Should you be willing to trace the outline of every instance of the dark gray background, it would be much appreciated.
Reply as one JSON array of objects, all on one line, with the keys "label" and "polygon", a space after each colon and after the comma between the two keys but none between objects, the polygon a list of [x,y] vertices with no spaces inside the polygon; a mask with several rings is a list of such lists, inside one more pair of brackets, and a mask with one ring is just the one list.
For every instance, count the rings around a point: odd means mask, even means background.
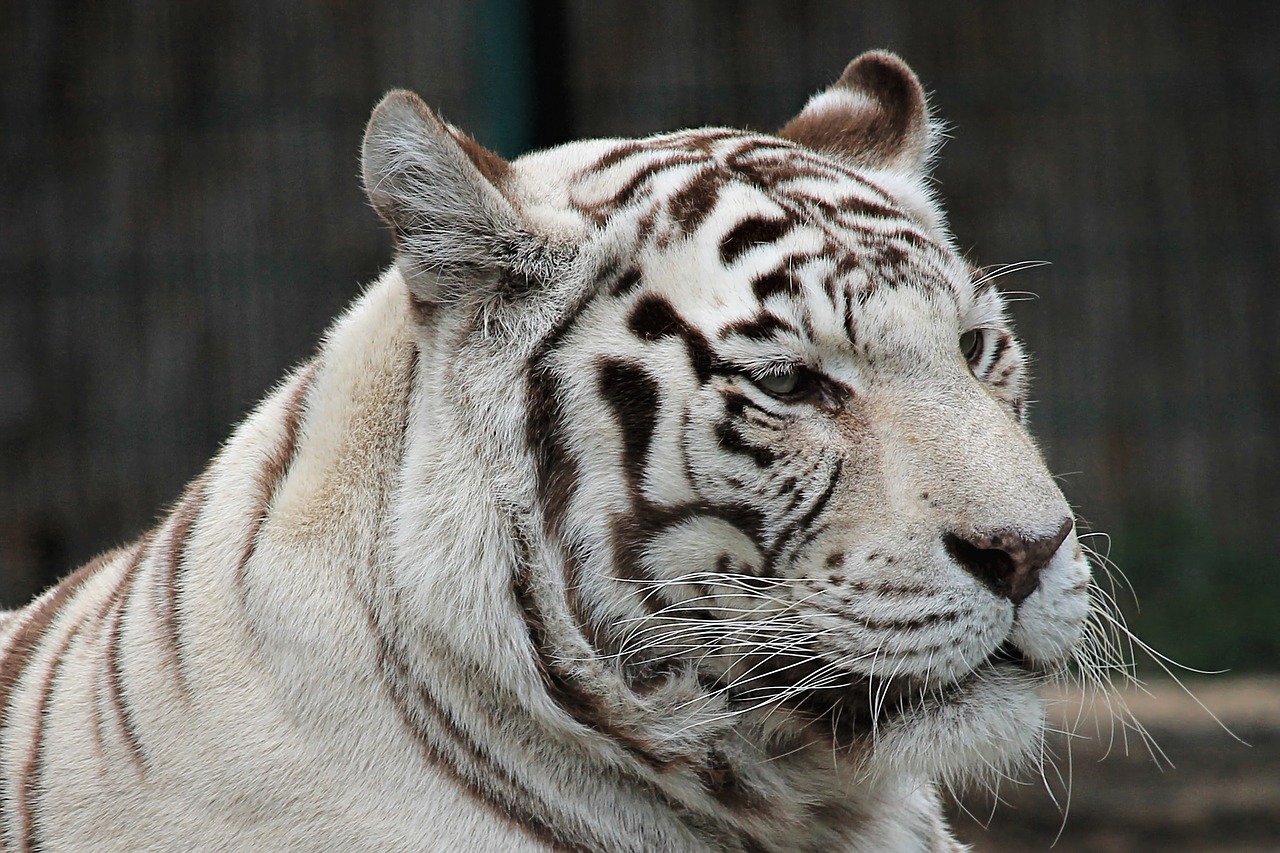
[{"label": "dark gray background", "polygon": [[15,604],[92,554],[142,532],[284,369],[308,355],[326,324],[390,258],[390,243],[359,191],[357,151],[366,114],[388,87],[411,86],[448,117],[506,154],[579,136],[633,134],[711,123],[775,129],[864,48],[890,47],[916,68],[952,132],[936,173],[959,242],[979,264],[1044,259],[1053,265],[1003,279],[1005,289],[1039,294],[1015,305],[1016,320],[1035,357],[1034,426],[1069,497],[1094,528],[1115,534],[1114,552],[1144,602],[1138,625],[1174,653],[1211,667],[1277,666],[1277,435],[1280,424],[1279,150],[1280,4],[1269,2],[776,2],[427,2],[406,9],[389,2],[330,2],[52,0],[0,4],[0,601]]}]

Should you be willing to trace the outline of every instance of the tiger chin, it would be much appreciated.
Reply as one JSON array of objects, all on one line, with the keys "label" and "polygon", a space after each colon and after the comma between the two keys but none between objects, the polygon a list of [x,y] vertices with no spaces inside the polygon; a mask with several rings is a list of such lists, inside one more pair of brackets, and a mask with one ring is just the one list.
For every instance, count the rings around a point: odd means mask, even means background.
[{"label": "tiger chin", "polygon": [[507,162],[435,116],[414,94],[393,91],[373,112],[362,147],[365,191],[395,239],[395,262],[331,328],[315,357],[285,377],[149,534],[97,559],[0,623],[0,847],[9,850],[956,851],[938,791],[1016,767],[1036,752],[1044,723],[1037,687],[1071,662],[1089,617],[1089,573],[1068,508],[1025,427],[1025,358],[994,286],[959,255],[927,178],[937,137],[919,80],[896,56],[864,53],[773,136],[722,128],[573,143]]}]

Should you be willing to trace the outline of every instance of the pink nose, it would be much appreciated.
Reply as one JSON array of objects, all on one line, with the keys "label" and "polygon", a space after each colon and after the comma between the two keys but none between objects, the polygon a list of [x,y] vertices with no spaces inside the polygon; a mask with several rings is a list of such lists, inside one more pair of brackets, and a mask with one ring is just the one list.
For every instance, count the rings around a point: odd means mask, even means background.
[{"label": "pink nose", "polygon": [[1007,598],[1016,605],[1021,603],[1039,587],[1041,570],[1048,564],[1074,526],[1072,519],[1067,517],[1054,535],[1038,538],[1028,538],[1016,533],[1005,531],[983,534],[944,534],[944,543],[948,554],[962,567],[983,583],[997,595]]}]

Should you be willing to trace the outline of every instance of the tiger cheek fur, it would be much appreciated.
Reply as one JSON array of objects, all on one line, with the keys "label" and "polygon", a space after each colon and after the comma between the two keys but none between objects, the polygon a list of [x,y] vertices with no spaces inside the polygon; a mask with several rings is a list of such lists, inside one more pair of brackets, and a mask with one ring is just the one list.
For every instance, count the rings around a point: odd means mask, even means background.
[{"label": "tiger cheek fur", "polygon": [[3,622],[1,817],[4,849],[184,849],[194,836],[214,847],[286,850],[955,851],[935,789],[1010,769],[1033,751],[1042,727],[1037,684],[1069,662],[1088,616],[1088,573],[1067,507],[1024,428],[1024,358],[997,293],[959,257],[926,180],[935,137],[919,82],[896,56],[865,53],[774,137],[721,128],[575,143],[506,162],[438,118],[411,93],[391,93],[373,113],[362,150],[366,193],[396,239],[396,263],[331,330],[315,360],[292,375],[245,423],[153,534],[92,564]]}]

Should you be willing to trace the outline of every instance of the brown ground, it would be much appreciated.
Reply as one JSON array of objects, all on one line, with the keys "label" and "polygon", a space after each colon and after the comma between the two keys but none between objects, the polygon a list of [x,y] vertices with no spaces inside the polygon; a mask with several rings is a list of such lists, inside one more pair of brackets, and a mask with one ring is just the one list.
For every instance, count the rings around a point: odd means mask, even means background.
[{"label": "brown ground", "polygon": [[[1280,677],[1217,678],[1192,683],[1194,695],[1248,746],[1237,741],[1177,685],[1165,682],[1149,685],[1150,695],[1128,692],[1122,694],[1133,713],[1146,727],[1167,757],[1156,764],[1140,738],[1113,725],[1105,707],[1083,707],[1079,698],[1060,693],[1059,718],[1080,719],[1074,726],[1062,719],[1059,728],[1076,730],[1077,737],[1070,739],[1071,762],[1065,760],[1068,738],[1056,735],[1052,742],[1062,774],[1071,773],[1069,810],[1065,819],[1039,780],[1030,785],[1003,784],[999,794],[1004,803],[992,813],[990,795],[966,796],[962,805],[990,825],[987,830],[957,807],[953,820],[957,833],[979,853],[1021,853],[1053,849],[1062,853],[1155,853],[1275,853],[1280,850]],[[1061,801],[1064,785],[1051,774],[1054,792]]]}]

